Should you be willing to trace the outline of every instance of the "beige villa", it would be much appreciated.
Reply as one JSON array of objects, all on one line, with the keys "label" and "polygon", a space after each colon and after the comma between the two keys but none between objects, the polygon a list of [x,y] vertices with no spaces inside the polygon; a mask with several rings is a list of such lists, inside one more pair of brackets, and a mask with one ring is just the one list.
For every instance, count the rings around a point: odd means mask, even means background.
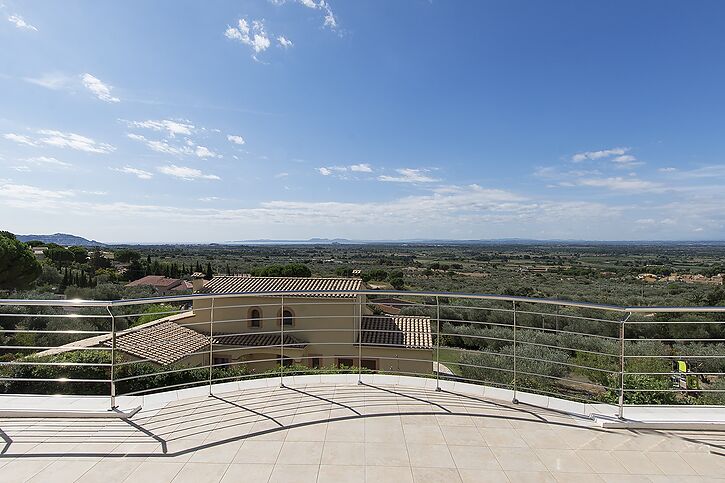
[{"label": "beige villa", "polygon": [[[192,367],[207,367],[210,354],[214,365],[246,366],[251,372],[261,372],[278,367],[280,363],[304,365],[313,368],[336,366],[358,366],[358,358],[362,367],[373,370],[415,374],[431,374],[433,370],[433,346],[430,317],[393,314],[375,315],[366,297],[357,292],[363,287],[362,280],[355,278],[304,278],[282,277],[215,276],[203,286],[200,282],[196,288],[199,294],[218,295],[213,298],[194,299],[192,310],[124,330],[117,334],[117,350],[130,360],[146,361],[162,366],[177,364]],[[79,347],[110,346],[112,337],[104,335],[76,342],[38,354],[47,355],[72,350]],[[274,292],[286,292],[283,297]]]},{"label": "beige villa", "polygon": [[[366,297],[357,293],[362,287],[362,280],[355,278],[318,278],[220,276],[212,278],[199,293],[218,295],[213,302],[213,329],[210,322],[212,315],[212,299],[195,300],[193,307],[194,316],[184,320],[182,324],[206,335],[212,330],[214,363],[221,364],[246,361],[250,369],[259,371],[278,366],[281,359],[286,364],[302,364],[313,368],[335,366],[357,366],[360,353],[362,367],[375,370],[417,373],[432,373],[432,337],[429,317],[398,315],[374,315],[368,305]],[[285,296],[272,295],[275,292],[286,292]]]}]

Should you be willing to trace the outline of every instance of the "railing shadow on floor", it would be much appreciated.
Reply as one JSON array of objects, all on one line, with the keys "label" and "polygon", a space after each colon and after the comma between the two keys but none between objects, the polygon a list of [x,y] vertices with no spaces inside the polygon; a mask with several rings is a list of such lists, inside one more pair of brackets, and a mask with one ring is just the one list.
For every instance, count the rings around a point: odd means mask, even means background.
[{"label": "railing shadow on floor", "polygon": [[[518,407],[478,398],[468,395],[442,391],[448,395],[466,398],[491,407],[512,411],[512,414],[478,414],[447,407],[443,404],[433,403],[429,400],[399,391],[363,383],[364,386],[398,396],[409,397],[413,400],[434,405],[444,411],[400,411],[396,413],[361,413],[342,403],[295,388],[284,387],[291,391],[352,410],[354,414],[330,417],[328,411],[324,411],[325,416],[308,421],[284,424],[269,414],[249,408],[214,394],[213,399],[226,405],[230,405],[276,423],[275,427],[260,430],[218,440],[206,442],[176,451],[168,451],[167,443],[173,443],[173,438],[165,439],[138,422],[126,421],[134,429],[160,443],[162,447],[162,453],[146,452],[85,452],[57,453],[51,452],[41,453],[32,451],[22,454],[11,454],[13,440],[0,428],[0,436],[5,442],[5,446],[0,454],[0,458],[73,458],[82,457],[115,458],[131,457],[168,458],[186,455],[191,453],[282,431],[294,430],[319,424],[400,416],[467,416],[473,418],[482,418],[530,422],[577,429],[598,434],[611,434],[617,431],[593,427],[584,427],[576,423],[557,420],[548,420],[530,409]],[[675,436],[685,441],[707,445],[724,450],[725,446],[714,441],[702,441],[698,438],[676,435],[670,432],[653,430],[642,431],[624,430],[631,434],[651,434]],[[62,439],[55,441],[44,441],[48,443],[64,443]],[[209,434],[207,430],[197,434]],[[550,411],[558,415],[559,411]],[[87,443],[94,444],[94,440]],[[454,405],[461,406],[460,402]],[[721,432],[724,439],[725,434]],[[724,454],[717,452],[713,454]]]}]

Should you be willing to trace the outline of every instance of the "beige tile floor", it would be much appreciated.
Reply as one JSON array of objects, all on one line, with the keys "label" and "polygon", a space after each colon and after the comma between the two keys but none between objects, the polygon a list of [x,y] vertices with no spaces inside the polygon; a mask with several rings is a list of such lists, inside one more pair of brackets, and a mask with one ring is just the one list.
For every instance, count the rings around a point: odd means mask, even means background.
[{"label": "beige tile floor", "polygon": [[725,432],[683,432],[602,430],[589,421],[538,408],[501,403],[470,396],[399,386],[316,385],[295,387],[258,389],[176,401],[157,411],[140,412],[133,420],[0,419],[0,482],[22,482],[193,482],[340,482],[546,482],[668,482],[725,481]]}]

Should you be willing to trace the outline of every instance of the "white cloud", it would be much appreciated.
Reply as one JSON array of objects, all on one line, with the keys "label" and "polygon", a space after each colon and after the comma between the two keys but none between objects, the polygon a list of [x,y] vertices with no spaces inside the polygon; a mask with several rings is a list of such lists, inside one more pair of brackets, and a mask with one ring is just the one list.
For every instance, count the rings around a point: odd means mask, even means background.
[{"label": "white cloud", "polygon": [[133,127],[149,129],[156,131],[166,131],[170,137],[174,137],[177,135],[191,135],[197,128],[187,120],[175,120],[165,119],[163,120],[129,121],[124,121],[129,127]]},{"label": "white cloud", "polygon": [[103,154],[104,153],[109,153],[115,150],[115,147],[109,144],[96,142],[95,140],[75,133],[68,133],[55,130],[39,130],[38,133],[44,136],[39,139],[38,142],[56,147],[67,148],[87,152]]},{"label": "white cloud", "polygon": [[35,138],[29,136],[12,133],[3,134],[4,138],[18,143],[32,146],[47,145],[64,148],[68,148],[81,151],[103,154],[114,151],[115,147],[109,144],[96,142],[95,140],[75,133],[68,133],[55,130],[39,130],[36,132],[42,136]]},{"label": "white cloud", "polygon": [[25,161],[29,163],[37,165],[54,166],[62,168],[69,168],[73,164],[61,161],[53,157],[40,156],[38,157],[27,158]]},{"label": "white cloud", "polygon": [[0,185],[0,197],[10,198],[16,200],[26,202],[32,202],[38,200],[56,200],[71,197],[75,195],[74,191],[66,190],[49,190],[33,186],[18,184],[5,183]]},{"label": "white cloud", "polygon": [[434,182],[439,180],[427,175],[427,170],[407,168],[394,170],[400,175],[396,176],[382,175],[378,177],[378,180],[385,182],[419,183],[425,183]]},{"label": "white cloud", "polygon": [[351,172],[360,173],[370,173],[373,171],[370,165],[365,163],[356,164],[347,166],[337,166],[339,165],[316,168],[318,172],[324,176],[329,176],[335,173],[339,179],[348,179],[345,173]]},{"label": "white cloud", "polygon": [[659,168],[658,170],[659,172],[668,173],[677,171],[677,168],[671,167],[666,167],[662,168]]},{"label": "white cloud", "polygon": [[16,27],[20,29],[34,31],[39,31],[36,27],[28,23],[19,15],[11,15],[7,18],[9,22],[13,23]]},{"label": "white cloud", "polygon": [[242,136],[234,135],[227,135],[227,140],[235,144],[239,145],[243,145],[247,142],[245,140]]},{"label": "white cloud", "polygon": [[127,137],[145,144],[154,151],[166,154],[179,155],[190,154],[191,150],[186,147],[179,148],[171,145],[165,140],[160,141],[147,139],[145,136],[132,133],[128,133]]},{"label": "white cloud", "polygon": [[77,79],[73,79],[61,73],[49,73],[37,78],[24,78],[25,81],[51,90],[57,90],[68,89],[75,83],[77,83]]},{"label": "white cloud", "polygon": [[121,168],[110,168],[111,170],[119,172],[133,175],[141,179],[147,180],[152,178],[153,174],[147,171],[141,169],[135,168],[129,166],[125,166]]},{"label": "white cloud", "polygon": [[327,0],[319,0],[317,3],[313,0],[299,0],[299,3],[308,8],[322,10],[324,14],[324,26],[329,27],[334,30],[338,26],[336,18]]},{"label": "white cloud", "polygon": [[621,168],[631,168],[645,164],[640,161],[638,161],[636,157],[632,155],[626,154],[627,155],[622,155],[614,157],[612,161],[616,167]]},{"label": "white cloud", "polygon": [[284,178],[289,176],[289,173],[285,172],[281,172],[275,175],[274,174],[274,178]]},{"label": "white cloud", "polygon": [[365,163],[361,163],[361,164],[350,165],[349,169],[354,172],[364,172],[369,173],[373,171],[369,164]]},{"label": "white cloud", "polygon": [[166,140],[151,140],[142,135],[128,132],[127,137],[133,140],[138,141],[143,143],[152,150],[160,153],[178,156],[195,156],[203,159],[212,157],[217,158],[223,157],[205,146],[197,145],[189,139],[186,140],[185,145],[179,146],[175,146],[171,144]]},{"label": "white cloud", "polygon": [[31,146],[35,146],[36,142],[31,138],[27,136],[14,133],[7,133],[2,136],[8,140],[13,141],[19,144],[23,144]]},{"label": "white cloud", "polygon": [[578,180],[576,184],[581,186],[600,187],[613,190],[626,191],[647,191],[661,188],[660,184],[638,179],[617,177],[609,177],[607,178],[591,178]]},{"label": "white cloud", "polygon": [[203,146],[196,146],[194,150],[194,154],[198,157],[201,158],[205,158],[212,157],[219,158],[222,156]]},{"label": "white cloud", "polygon": [[205,174],[201,171],[197,169],[189,167],[177,166],[172,164],[170,165],[160,167],[156,169],[163,174],[179,178],[185,180],[190,181],[198,179],[216,180],[220,180],[221,178],[215,175],[209,174]]},{"label": "white cloud", "polygon": [[293,46],[294,45],[292,41],[281,35],[277,37],[278,44],[285,49]]},{"label": "white cloud", "polygon": [[597,151],[591,151],[574,154],[571,158],[573,162],[581,162],[587,160],[595,160],[605,158],[612,156],[619,156],[624,155],[631,149],[626,147],[620,147],[616,148],[608,149]]},{"label": "white cloud", "polygon": [[111,95],[111,87],[105,84],[99,79],[88,73],[84,73],[81,78],[84,86],[94,94],[99,99],[111,103],[116,103],[120,102],[120,99]]},{"label": "white cloud", "polygon": [[198,198],[199,201],[206,202],[216,201],[221,199],[221,198],[214,196],[210,196],[208,197],[204,197]]},{"label": "white cloud", "polygon": [[238,20],[237,27],[228,26],[225,32],[225,36],[229,39],[238,41],[245,45],[249,46],[255,53],[251,56],[257,61],[256,55],[264,51],[270,47],[271,43],[269,38],[265,30],[264,24],[262,20],[253,20],[250,26],[246,19],[243,18]]}]

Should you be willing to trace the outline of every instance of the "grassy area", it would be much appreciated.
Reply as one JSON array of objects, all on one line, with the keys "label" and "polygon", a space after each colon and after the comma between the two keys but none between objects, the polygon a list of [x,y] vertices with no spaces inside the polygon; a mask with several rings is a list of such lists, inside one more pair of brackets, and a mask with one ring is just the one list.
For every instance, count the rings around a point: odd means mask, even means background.
[{"label": "grassy area", "polygon": [[[458,362],[461,351],[456,349],[446,348],[440,347],[440,363],[444,365],[450,369],[455,375],[461,376],[462,372],[460,366],[456,363]],[[435,350],[434,352],[434,358],[435,356]]]}]

